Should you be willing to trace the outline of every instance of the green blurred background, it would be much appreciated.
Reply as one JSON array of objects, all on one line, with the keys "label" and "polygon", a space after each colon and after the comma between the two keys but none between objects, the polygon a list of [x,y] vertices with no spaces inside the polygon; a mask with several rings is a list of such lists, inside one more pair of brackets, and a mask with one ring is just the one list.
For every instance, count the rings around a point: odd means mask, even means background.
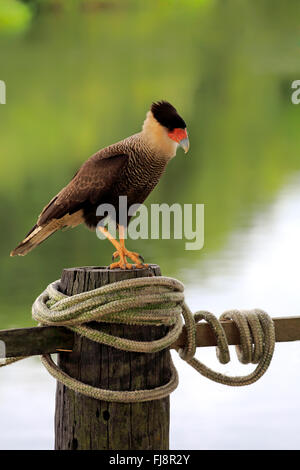
[{"label": "green blurred background", "polygon": [[[300,314],[297,280],[299,253],[298,245],[299,235],[300,161],[299,107],[291,103],[291,82],[300,78],[300,1],[264,0],[138,0],[34,1],[0,0],[0,79],[6,81],[7,105],[0,105],[0,137],[1,159],[0,186],[1,212],[0,329],[32,325],[30,304],[50,282],[59,278],[64,267],[91,265],[106,265],[111,262],[112,245],[82,227],[56,234],[24,258],[10,258],[9,253],[34,224],[42,208],[70,179],[83,161],[100,148],[139,131],[147,111],[154,100],[165,99],[174,104],[187,122],[191,146],[187,156],[180,150],[170,163],[161,181],[146,203],[205,203],[205,245],[201,251],[185,251],[185,240],[128,240],[128,247],[142,253],[147,262],[160,264],[163,274],[176,277],[185,283],[189,302],[193,308],[221,309],[242,306],[260,306],[277,315]],[[276,423],[286,423],[285,437],[299,435],[298,398],[287,395],[298,388],[282,376],[289,369],[278,362],[268,379],[243,394],[247,403],[241,412],[236,403],[224,406],[232,414],[214,417],[214,407],[207,419],[207,436],[211,425],[211,445],[217,446],[216,427],[223,423],[224,430],[238,409],[236,429],[239,440],[243,434],[239,419],[246,407],[249,411],[256,389],[258,407],[249,412],[255,421],[252,442],[249,432],[240,445],[258,447],[268,444],[265,419],[261,425],[256,413],[269,408],[271,393],[274,399],[268,420],[276,449],[281,438],[275,431],[274,411],[288,403],[291,408],[278,417]],[[184,439],[189,433],[183,429],[191,402],[191,421],[198,401],[185,394],[177,404],[174,420],[181,432],[176,448],[192,448]],[[7,368],[3,374],[2,402],[8,394],[1,412],[8,424],[16,407],[11,399],[13,385]],[[202,391],[223,409],[226,392],[215,384],[202,386]],[[22,419],[17,415],[10,440],[6,430],[2,436],[2,442],[14,443]],[[20,365],[22,397],[26,390],[30,368]],[[21,445],[38,448],[47,445],[36,437],[33,443]],[[275,393],[285,382],[287,388],[275,403]],[[43,391],[39,372],[36,382],[40,397]],[[280,357],[291,358],[287,345]],[[194,444],[197,448],[206,444],[202,439]],[[194,387],[190,385],[187,392],[193,393]],[[222,435],[230,436],[232,429]],[[179,414],[184,402],[185,411]]]},{"label": "green blurred background", "polygon": [[10,0],[0,2],[0,22],[1,78],[7,85],[7,104],[0,107],[1,171],[0,175],[1,219],[1,328],[31,324],[30,307],[33,299],[50,281],[59,278],[63,267],[109,264],[112,247],[82,227],[55,235],[25,258],[10,258],[9,253],[33,225],[42,207],[66,184],[82,162],[98,149],[138,131],[152,100],[167,99],[175,105],[188,123],[191,147],[187,157],[180,151],[170,164],[161,182],[147,202],[205,203],[205,247],[200,251],[184,251],[184,240],[157,240],[129,242],[128,246],[142,253],[147,261],[160,264],[165,275],[178,276],[182,268],[192,269],[213,252],[222,250],[232,231],[251,222],[253,213],[272,200],[291,174],[300,168],[299,149],[298,110],[290,101],[290,84],[299,63],[300,37],[298,22],[300,4],[292,1],[288,12],[282,1],[266,1],[160,0],[148,2],[129,1],[18,2]]}]

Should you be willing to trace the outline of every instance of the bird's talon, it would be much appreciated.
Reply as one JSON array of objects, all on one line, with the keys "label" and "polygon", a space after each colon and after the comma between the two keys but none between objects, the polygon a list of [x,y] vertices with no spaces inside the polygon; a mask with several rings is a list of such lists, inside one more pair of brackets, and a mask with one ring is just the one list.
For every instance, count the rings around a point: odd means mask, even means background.
[{"label": "bird's talon", "polygon": [[113,263],[110,265],[110,269],[114,269],[117,268],[121,269],[125,269],[125,265],[124,261],[121,261],[120,259],[120,261]]},{"label": "bird's talon", "polygon": [[[126,257],[130,258],[135,264],[137,268],[141,268],[145,266],[144,263],[144,258],[140,254],[136,252],[132,252],[126,249],[124,251]],[[142,260],[142,264],[141,262]]]},{"label": "bird's talon", "polygon": [[135,266],[137,269],[141,269],[148,268],[149,266],[148,264],[144,264],[143,262],[143,264],[139,263],[140,264],[136,264]]}]

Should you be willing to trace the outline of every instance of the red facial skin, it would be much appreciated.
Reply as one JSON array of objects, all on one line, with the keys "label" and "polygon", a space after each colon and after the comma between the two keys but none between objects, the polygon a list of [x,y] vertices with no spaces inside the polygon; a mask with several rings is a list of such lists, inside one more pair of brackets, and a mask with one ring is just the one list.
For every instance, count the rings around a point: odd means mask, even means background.
[{"label": "red facial skin", "polygon": [[188,137],[186,129],[176,128],[172,131],[169,131],[168,134],[169,137],[173,140],[178,143],[182,140],[187,138]]}]

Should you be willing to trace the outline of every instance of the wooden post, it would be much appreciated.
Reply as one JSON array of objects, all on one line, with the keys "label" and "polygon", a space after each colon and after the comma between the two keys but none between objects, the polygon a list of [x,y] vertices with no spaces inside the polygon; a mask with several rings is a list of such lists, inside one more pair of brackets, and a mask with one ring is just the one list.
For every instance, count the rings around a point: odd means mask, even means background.
[{"label": "wooden post", "polygon": [[[74,392],[58,382],[56,396],[55,429],[55,449],[74,450],[163,450],[169,448],[169,397],[144,403],[111,403],[97,400]],[[71,376],[93,386],[115,390],[125,390],[150,389],[167,383],[170,378],[170,351],[166,350],[153,354],[126,352],[93,342],[76,334],[72,352],[63,352],[59,354],[59,366]],[[61,291],[69,295],[88,291],[116,281],[139,277],[147,277],[161,274],[159,266],[150,264],[149,268],[129,270],[110,270],[106,268],[89,267],[65,269],[62,274],[61,283]],[[157,339],[165,333],[165,327],[119,325],[115,324],[102,324],[101,328],[111,334],[133,339],[147,341]],[[97,328],[99,324],[92,322],[90,326]]]}]

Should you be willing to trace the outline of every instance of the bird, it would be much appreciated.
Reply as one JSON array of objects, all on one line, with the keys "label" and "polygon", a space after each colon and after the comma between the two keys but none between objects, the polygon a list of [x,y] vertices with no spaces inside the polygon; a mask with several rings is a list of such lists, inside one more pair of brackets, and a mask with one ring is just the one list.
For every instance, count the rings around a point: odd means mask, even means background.
[{"label": "bird", "polygon": [[[189,149],[189,140],[186,123],[178,113],[174,106],[167,101],[154,101],[146,115],[141,131],[98,151],[85,161],[68,184],[44,207],[35,224],[26,236],[10,254],[12,256],[19,255],[24,256],[57,231],[66,227],[75,227],[82,223],[92,230],[98,229],[114,246],[116,250],[112,256],[114,262],[110,265],[110,269],[119,268],[124,269],[141,268],[145,266],[143,257],[139,253],[128,250],[125,246],[125,230],[131,218],[127,215],[127,221],[120,223],[119,202],[119,196],[127,196],[128,206],[142,204],[158,183],[165,170],[168,163],[174,157],[179,146],[187,153]],[[119,240],[113,237],[109,231],[98,222],[104,218],[96,215],[97,207],[101,204],[110,204],[116,209],[116,219],[119,236]],[[128,257],[134,264],[128,263]]]}]

